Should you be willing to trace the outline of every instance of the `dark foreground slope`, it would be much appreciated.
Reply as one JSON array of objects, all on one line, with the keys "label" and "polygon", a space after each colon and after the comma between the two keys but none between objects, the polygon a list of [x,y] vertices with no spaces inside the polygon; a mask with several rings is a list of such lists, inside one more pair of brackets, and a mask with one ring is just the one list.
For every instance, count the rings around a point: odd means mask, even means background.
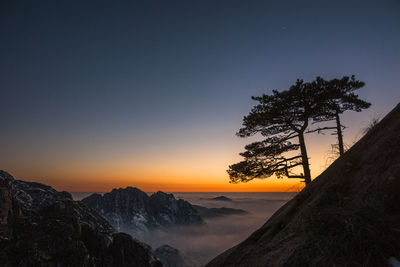
[{"label": "dark foreground slope", "polygon": [[400,259],[400,104],[377,125],[373,128],[343,156],[337,160],[323,173],[293,199],[276,212],[265,224],[244,241],[215,258],[206,266],[362,266],[388,266],[388,260]]},{"label": "dark foreground slope", "polygon": [[70,194],[66,192],[58,192],[52,188],[43,184],[26,182],[17,180],[4,171],[0,171],[0,266],[7,266],[136,266],[162,266],[152,255],[151,250],[148,246],[138,242],[128,235],[123,233],[115,233],[114,228],[102,217],[88,208],[81,202],[73,201]]}]

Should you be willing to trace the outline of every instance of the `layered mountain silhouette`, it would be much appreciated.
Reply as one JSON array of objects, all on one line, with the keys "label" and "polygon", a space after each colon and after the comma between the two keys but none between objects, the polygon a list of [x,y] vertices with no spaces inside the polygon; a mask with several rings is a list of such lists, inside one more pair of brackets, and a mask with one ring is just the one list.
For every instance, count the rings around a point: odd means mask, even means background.
[{"label": "layered mountain silhouette", "polygon": [[162,226],[191,225],[202,224],[203,220],[194,207],[187,201],[180,199],[175,199],[174,194],[169,194],[159,191],[149,196],[145,192],[133,187],[114,189],[110,192],[103,195],[97,194],[93,194],[81,200],[88,206],[97,211],[109,221],[114,226],[119,230],[134,231],[140,230],[145,231],[153,229]]},{"label": "layered mountain silhouette", "polygon": [[205,225],[204,218],[212,218],[230,215],[243,215],[248,213],[243,210],[223,207],[219,208],[209,208],[192,204],[182,199],[176,199],[173,194],[170,194],[159,191],[149,196],[138,188],[132,187],[115,189],[103,195],[95,193],[81,200],[87,206],[95,210],[107,219],[116,229],[126,231],[147,231],[162,227],[189,225]]},{"label": "layered mountain silhouette", "polygon": [[6,172],[0,170],[0,266],[154,266],[163,266],[153,255],[150,247],[134,239],[129,234],[117,233],[111,225],[104,218],[88,208],[82,203],[78,201],[73,201],[71,195],[66,192],[59,192],[48,186],[38,183],[27,182],[16,180]]},{"label": "layered mountain silhouette", "polygon": [[267,222],[244,241],[221,254],[211,261],[207,266],[349,266],[387,266],[389,262],[398,262],[400,256],[400,104],[380,122],[370,129],[366,135],[300,193],[276,212]]}]

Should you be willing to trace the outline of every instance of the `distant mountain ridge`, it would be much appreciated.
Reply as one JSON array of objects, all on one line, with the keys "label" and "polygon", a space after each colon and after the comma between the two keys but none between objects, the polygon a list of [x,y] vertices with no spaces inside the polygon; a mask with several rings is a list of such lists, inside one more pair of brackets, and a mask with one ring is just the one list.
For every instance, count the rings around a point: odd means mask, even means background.
[{"label": "distant mountain ridge", "polygon": [[145,231],[159,227],[165,226],[190,225],[202,224],[204,223],[197,211],[189,202],[181,199],[175,199],[174,194],[169,194],[159,191],[149,196],[144,192],[137,188],[131,187],[114,189],[110,192],[103,195],[97,194],[93,194],[81,200],[87,206],[97,211],[103,216],[115,227],[119,230],[136,231]]},{"label": "distant mountain ridge", "polygon": [[231,201],[233,200],[225,196],[219,196],[217,197],[212,198],[209,200],[222,201]]},{"label": "distant mountain ridge", "polygon": [[49,186],[37,183],[16,180],[6,172],[0,170],[0,266],[58,266],[62,267],[73,266],[103,266],[107,267],[128,266],[138,266],[151,267],[162,266],[161,262],[156,259],[150,247],[134,239],[130,235],[122,233],[116,233],[114,228],[101,216],[78,201],[73,201],[71,195],[67,192],[58,192]]}]

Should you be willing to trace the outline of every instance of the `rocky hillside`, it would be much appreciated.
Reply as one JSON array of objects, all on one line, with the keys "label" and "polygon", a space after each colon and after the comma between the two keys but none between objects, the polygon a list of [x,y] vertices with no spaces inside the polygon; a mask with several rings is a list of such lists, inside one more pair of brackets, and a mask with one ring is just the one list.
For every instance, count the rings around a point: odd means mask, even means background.
[{"label": "rocky hillside", "polygon": [[83,203],[73,201],[70,194],[66,192],[58,192],[52,188],[43,184],[27,182],[16,180],[6,172],[0,170],[0,266],[7,266],[136,266],[162,266],[160,262],[153,257],[151,250],[148,246],[137,241],[127,234],[115,232],[114,228],[101,216],[87,208]]},{"label": "rocky hillside", "polygon": [[374,127],[356,144],[293,199],[276,212],[266,223],[243,242],[221,254],[209,263],[207,267],[218,266],[387,266],[389,262],[397,262],[400,258],[400,121],[400,104],[386,116],[379,124]]},{"label": "rocky hillside", "polygon": [[204,221],[190,203],[181,199],[177,199],[171,194],[167,194],[160,191],[149,196],[144,192],[136,188],[130,187],[126,188],[114,189],[110,192],[103,195],[97,194],[93,194],[82,200],[87,206],[97,211],[102,215],[115,227],[120,230],[131,231],[135,231],[139,230],[144,231],[162,226],[189,225],[200,224]]},{"label": "rocky hillside", "polygon": [[155,254],[163,263],[164,267],[189,267],[186,263],[183,256],[181,254],[178,250],[168,245],[165,245],[161,246],[155,250]]}]

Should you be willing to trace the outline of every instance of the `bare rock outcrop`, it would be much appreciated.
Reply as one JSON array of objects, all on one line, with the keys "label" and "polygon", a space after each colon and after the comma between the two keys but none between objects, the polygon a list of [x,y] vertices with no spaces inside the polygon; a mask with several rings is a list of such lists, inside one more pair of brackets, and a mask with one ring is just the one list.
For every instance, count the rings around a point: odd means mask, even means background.
[{"label": "bare rock outcrop", "polygon": [[149,196],[144,192],[139,189],[132,187],[115,189],[103,195],[97,194],[93,194],[81,200],[88,206],[97,211],[109,221],[113,226],[119,230],[132,232],[139,231],[146,231],[161,227],[202,224],[204,222],[195,208],[187,201],[180,199],[175,199],[174,194],[169,194],[159,191]]}]

